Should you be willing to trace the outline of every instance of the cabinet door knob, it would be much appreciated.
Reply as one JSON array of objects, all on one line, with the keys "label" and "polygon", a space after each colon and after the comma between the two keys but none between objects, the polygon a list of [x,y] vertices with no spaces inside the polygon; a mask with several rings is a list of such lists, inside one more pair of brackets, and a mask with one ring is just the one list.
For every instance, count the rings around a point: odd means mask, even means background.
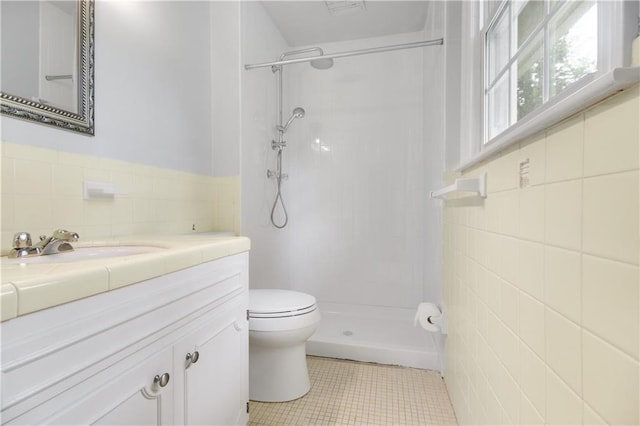
[{"label": "cabinet door knob", "polygon": [[192,352],[194,353],[187,353],[186,358],[186,360],[190,362],[195,364],[199,359],[199,352],[197,351]]},{"label": "cabinet door knob", "polygon": [[170,377],[169,373],[165,373],[160,376],[161,375],[156,375],[154,378],[154,383],[159,384],[160,387],[165,387],[168,383],[170,379]]}]

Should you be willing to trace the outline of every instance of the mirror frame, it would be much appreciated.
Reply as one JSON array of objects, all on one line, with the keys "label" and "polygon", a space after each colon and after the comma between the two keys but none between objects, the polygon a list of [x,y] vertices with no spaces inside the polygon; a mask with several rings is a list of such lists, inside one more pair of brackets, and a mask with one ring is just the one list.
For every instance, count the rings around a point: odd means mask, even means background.
[{"label": "mirror frame", "polygon": [[94,121],[94,0],[77,0],[78,8],[78,45],[76,49],[78,57],[78,113],[63,110],[17,96],[0,92],[0,112],[4,115],[24,120],[34,121],[43,124],[52,126],[93,136],[95,134]]}]

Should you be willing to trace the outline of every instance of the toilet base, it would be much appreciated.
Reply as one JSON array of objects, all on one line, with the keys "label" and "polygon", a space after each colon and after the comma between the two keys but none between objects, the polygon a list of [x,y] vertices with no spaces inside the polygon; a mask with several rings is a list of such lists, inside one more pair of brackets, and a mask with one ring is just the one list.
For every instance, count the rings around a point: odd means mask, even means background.
[{"label": "toilet base", "polygon": [[306,359],[305,340],[298,344],[279,347],[269,344],[263,345],[260,338],[255,335],[263,332],[250,332],[249,371],[249,396],[251,400],[263,402],[284,402],[300,398],[309,392],[310,386]]}]

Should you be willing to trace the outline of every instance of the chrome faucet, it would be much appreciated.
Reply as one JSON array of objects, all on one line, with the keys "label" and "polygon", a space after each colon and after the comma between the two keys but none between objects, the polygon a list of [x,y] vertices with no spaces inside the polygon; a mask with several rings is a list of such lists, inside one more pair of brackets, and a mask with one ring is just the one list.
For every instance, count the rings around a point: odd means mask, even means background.
[{"label": "chrome faucet", "polygon": [[73,251],[73,246],[68,243],[78,241],[79,237],[77,233],[68,231],[63,229],[59,229],[54,232],[52,236],[48,238],[44,235],[40,237],[40,242],[34,245],[34,247],[40,247],[42,251],[41,255],[46,255],[60,253],[66,251]]},{"label": "chrome faucet", "polygon": [[28,233],[24,232],[17,233],[14,237],[13,244],[13,249],[9,256],[11,258],[15,258],[55,254],[73,250],[73,246],[69,243],[78,241],[79,237],[77,233],[68,231],[63,229],[59,229],[54,232],[52,236],[48,237],[44,235],[40,236],[40,242],[32,245],[31,237]]}]

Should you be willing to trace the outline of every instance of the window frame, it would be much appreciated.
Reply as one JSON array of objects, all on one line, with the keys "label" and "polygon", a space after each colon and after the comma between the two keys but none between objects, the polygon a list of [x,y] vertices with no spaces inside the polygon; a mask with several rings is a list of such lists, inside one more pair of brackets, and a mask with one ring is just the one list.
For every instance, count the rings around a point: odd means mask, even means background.
[{"label": "window frame", "polygon": [[[586,74],[519,120],[512,123],[492,138],[488,139],[488,69],[489,65],[487,43],[488,31],[500,17],[510,0],[494,1],[484,0],[475,13],[469,14],[477,19],[476,23],[471,23],[466,28],[475,28],[469,36],[479,41],[474,45],[477,53],[463,51],[462,55],[475,55],[478,59],[474,65],[474,70],[481,70],[472,76],[472,90],[479,94],[481,112],[466,112],[474,117],[476,122],[474,126],[480,134],[472,135],[461,141],[460,153],[463,154],[455,171],[461,172],[512,144],[522,140],[553,125],[616,92],[640,81],[640,67],[630,67],[631,57],[631,42],[637,35],[639,8],[637,0],[625,1],[594,0],[598,9],[598,51],[596,71]],[[548,1],[545,0],[545,15],[522,45],[539,35],[536,30],[548,24],[562,7],[566,1],[558,2],[550,11]],[[517,55],[510,55],[509,64],[501,71],[506,73]],[[548,48],[544,47],[544,61],[548,60]],[[513,42],[512,32],[509,36],[509,43]],[[544,87],[545,97],[548,88]],[[543,41],[543,46],[549,44]]]},{"label": "window frame", "polygon": [[[607,19],[607,10],[603,10],[601,1],[593,0],[584,2],[594,4],[597,8],[598,31],[597,36],[598,47],[596,61],[596,71],[587,73],[571,84],[559,94],[551,95],[551,88],[550,62],[551,54],[551,38],[550,27],[552,22],[569,1],[533,0],[543,3],[542,17],[522,42],[519,47],[515,46],[518,28],[513,25],[516,17],[528,2],[520,5],[515,1],[505,0],[500,3],[492,17],[483,30],[483,54],[484,58],[483,91],[484,111],[482,144],[486,146],[491,144],[498,136],[521,121],[526,120],[529,115],[534,116],[550,102],[569,96],[579,88],[586,85],[599,75],[604,74],[603,69],[609,70],[612,59],[607,50],[600,47],[612,43],[607,37],[608,33],[600,30]],[[517,118],[517,84],[518,74],[513,72],[513,65],[527,56],[528,50],[532,48],[539,37],[542,49],[542,84],[541,105],[532,110],[530,114],[520,119]],[[509,114],[507,127],[494,136],[490,138],[489,117],[490,97],[489,93],[505,75],[508,75]],[[505,17],[508,23],[508,58],[491,80],[489,38],[496,25]]]}]

